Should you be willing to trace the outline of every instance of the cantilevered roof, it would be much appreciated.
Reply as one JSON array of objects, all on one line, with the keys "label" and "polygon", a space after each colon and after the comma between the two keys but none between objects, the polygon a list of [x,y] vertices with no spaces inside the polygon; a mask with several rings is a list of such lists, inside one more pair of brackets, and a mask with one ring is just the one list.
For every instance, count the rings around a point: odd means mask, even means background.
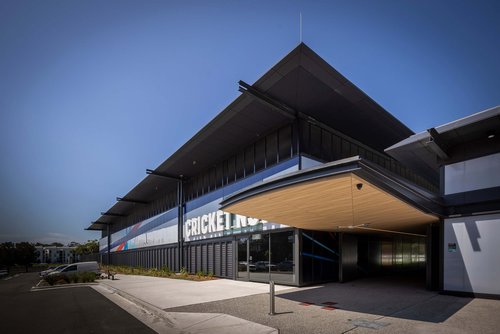
[{"label": "cantilevered roof", "polygon": [[[177,182],[174,177],[182,176],[187,179],[209,168],[229,155],[252,143],[260,136],[291,122],[297,117],[307,116],[311,120],[316,120],[374,148],[379,151],[411,135],[412,131],[385,110],[333,68],[302,42],[251,86],[262,98],[246,92],[237,98],[179,149],[155,169],[154,172],[174,176],[170,179],[153,175],[148,175],[124,197],[148,202],[160,197],[165,192],[174,190]],[[107,212],[126,215],[134,211],[138,204],[127,202],[118,202]],[[102,215],[90,228],[99,229],[103,227],[102,223],[111,224],[122,218],[116,216]],[[272,101],[272,103],[263,102],[262,96]]]},{"label": "cantilevered roof", "polygon": [[444,213],[443,206],[438,197],[414,186],[376,165],[358,158],[354,157],[285,175],[281,177],[256,184],[231,195],[222,202],[222,210],[237,214],[255,217],[299,228],[328,231],[348,230],[354,232],[387,232],[425,234],[427,224],[437,222]]},{"label": "cantilevered roof", "polygon": [[498,151],[500,148],[500,106],[492,108],[434,128],[436,139],[431,134],[432,130],[424,131],[413,135],[387,148],[385,152],[397,160],[426,176],[435,180],[439,178],[439,168],[441,164],[446,158],[440,157],[434,145],[440,146],[439,150],[443,151],[441,154],[452,156],[458,153],[456,149],[463,150],[464,143],[470,145],[471,149],[479,153],[485,153],[480,151],[487,146],[492,147],[496,145]]}]

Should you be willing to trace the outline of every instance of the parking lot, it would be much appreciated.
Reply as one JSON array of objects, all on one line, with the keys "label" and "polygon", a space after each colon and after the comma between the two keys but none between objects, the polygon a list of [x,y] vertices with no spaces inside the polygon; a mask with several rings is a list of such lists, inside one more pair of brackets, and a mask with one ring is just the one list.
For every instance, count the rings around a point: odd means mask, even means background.
[{"label": "parking lot", "polygon": [[155,333],[152,330],[91,288],[87,287],[69,288],[31,292],[30,290],[39,280],[38,273],[22,273],[8,279],[0,278],[0,332],[5,333],[125,333],[131,332],[136,333]]}]

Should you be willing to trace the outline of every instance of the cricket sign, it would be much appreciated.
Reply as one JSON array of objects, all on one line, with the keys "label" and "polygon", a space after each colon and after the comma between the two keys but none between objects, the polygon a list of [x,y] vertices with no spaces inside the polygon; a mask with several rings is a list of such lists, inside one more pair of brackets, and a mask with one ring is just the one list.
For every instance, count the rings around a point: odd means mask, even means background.
[{"label": "cricket sign", "polygon": [[185,236],[186,240],[195,240],[216,237],[238,233],[249,232],[260,230],[263,230],[262,225],[267,223],[267,221],[226,212],[219,210],[209,213],[193,217],[186,220],[184,225],[185,229]]}]

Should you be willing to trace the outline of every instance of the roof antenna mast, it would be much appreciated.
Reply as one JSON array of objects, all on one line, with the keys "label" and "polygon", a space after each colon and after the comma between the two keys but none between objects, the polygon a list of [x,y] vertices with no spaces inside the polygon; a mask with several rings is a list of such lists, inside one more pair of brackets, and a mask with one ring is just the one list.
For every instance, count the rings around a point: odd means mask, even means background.
[{"label": "roof antenna mast", "polygon": [[299,12],[299,38],[301,44],[302,42],[302,12]]}]

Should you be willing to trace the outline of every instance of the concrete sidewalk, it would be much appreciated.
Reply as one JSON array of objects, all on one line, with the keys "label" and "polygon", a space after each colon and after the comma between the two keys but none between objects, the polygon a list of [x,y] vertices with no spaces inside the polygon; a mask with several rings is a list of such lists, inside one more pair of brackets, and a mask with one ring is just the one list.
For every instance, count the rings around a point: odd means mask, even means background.
[{"label": "concrete sidewalk", "polygon": [[[198,282],[178,279],[159,278],[143,276],[127,275],[117,275],[117,280],[102,280],[96,290],[138,318],[150,327],[159,333],[214,333],[263,334],[280,333],[276,329],[226,314],[216,313],[167,312],[162,309],[205,303],[255,295],[269,292],[268,284],[237,281],[222,279]],[[291,288],[277,285],[275,291],[285,291]]]},{"label": "concrete sidewalk", "polygon": [[[101,283],[113,288],[126,292],[162,309],[190,305],[253,295],[270,292],[268,284],[221,279],[202,281],[192,281],[180,279],[173,279],[131,275],[117,275],[117,280],[103,280]],[[275,288],[277,292],[292,289],[289,287],[276,285]]]}]

